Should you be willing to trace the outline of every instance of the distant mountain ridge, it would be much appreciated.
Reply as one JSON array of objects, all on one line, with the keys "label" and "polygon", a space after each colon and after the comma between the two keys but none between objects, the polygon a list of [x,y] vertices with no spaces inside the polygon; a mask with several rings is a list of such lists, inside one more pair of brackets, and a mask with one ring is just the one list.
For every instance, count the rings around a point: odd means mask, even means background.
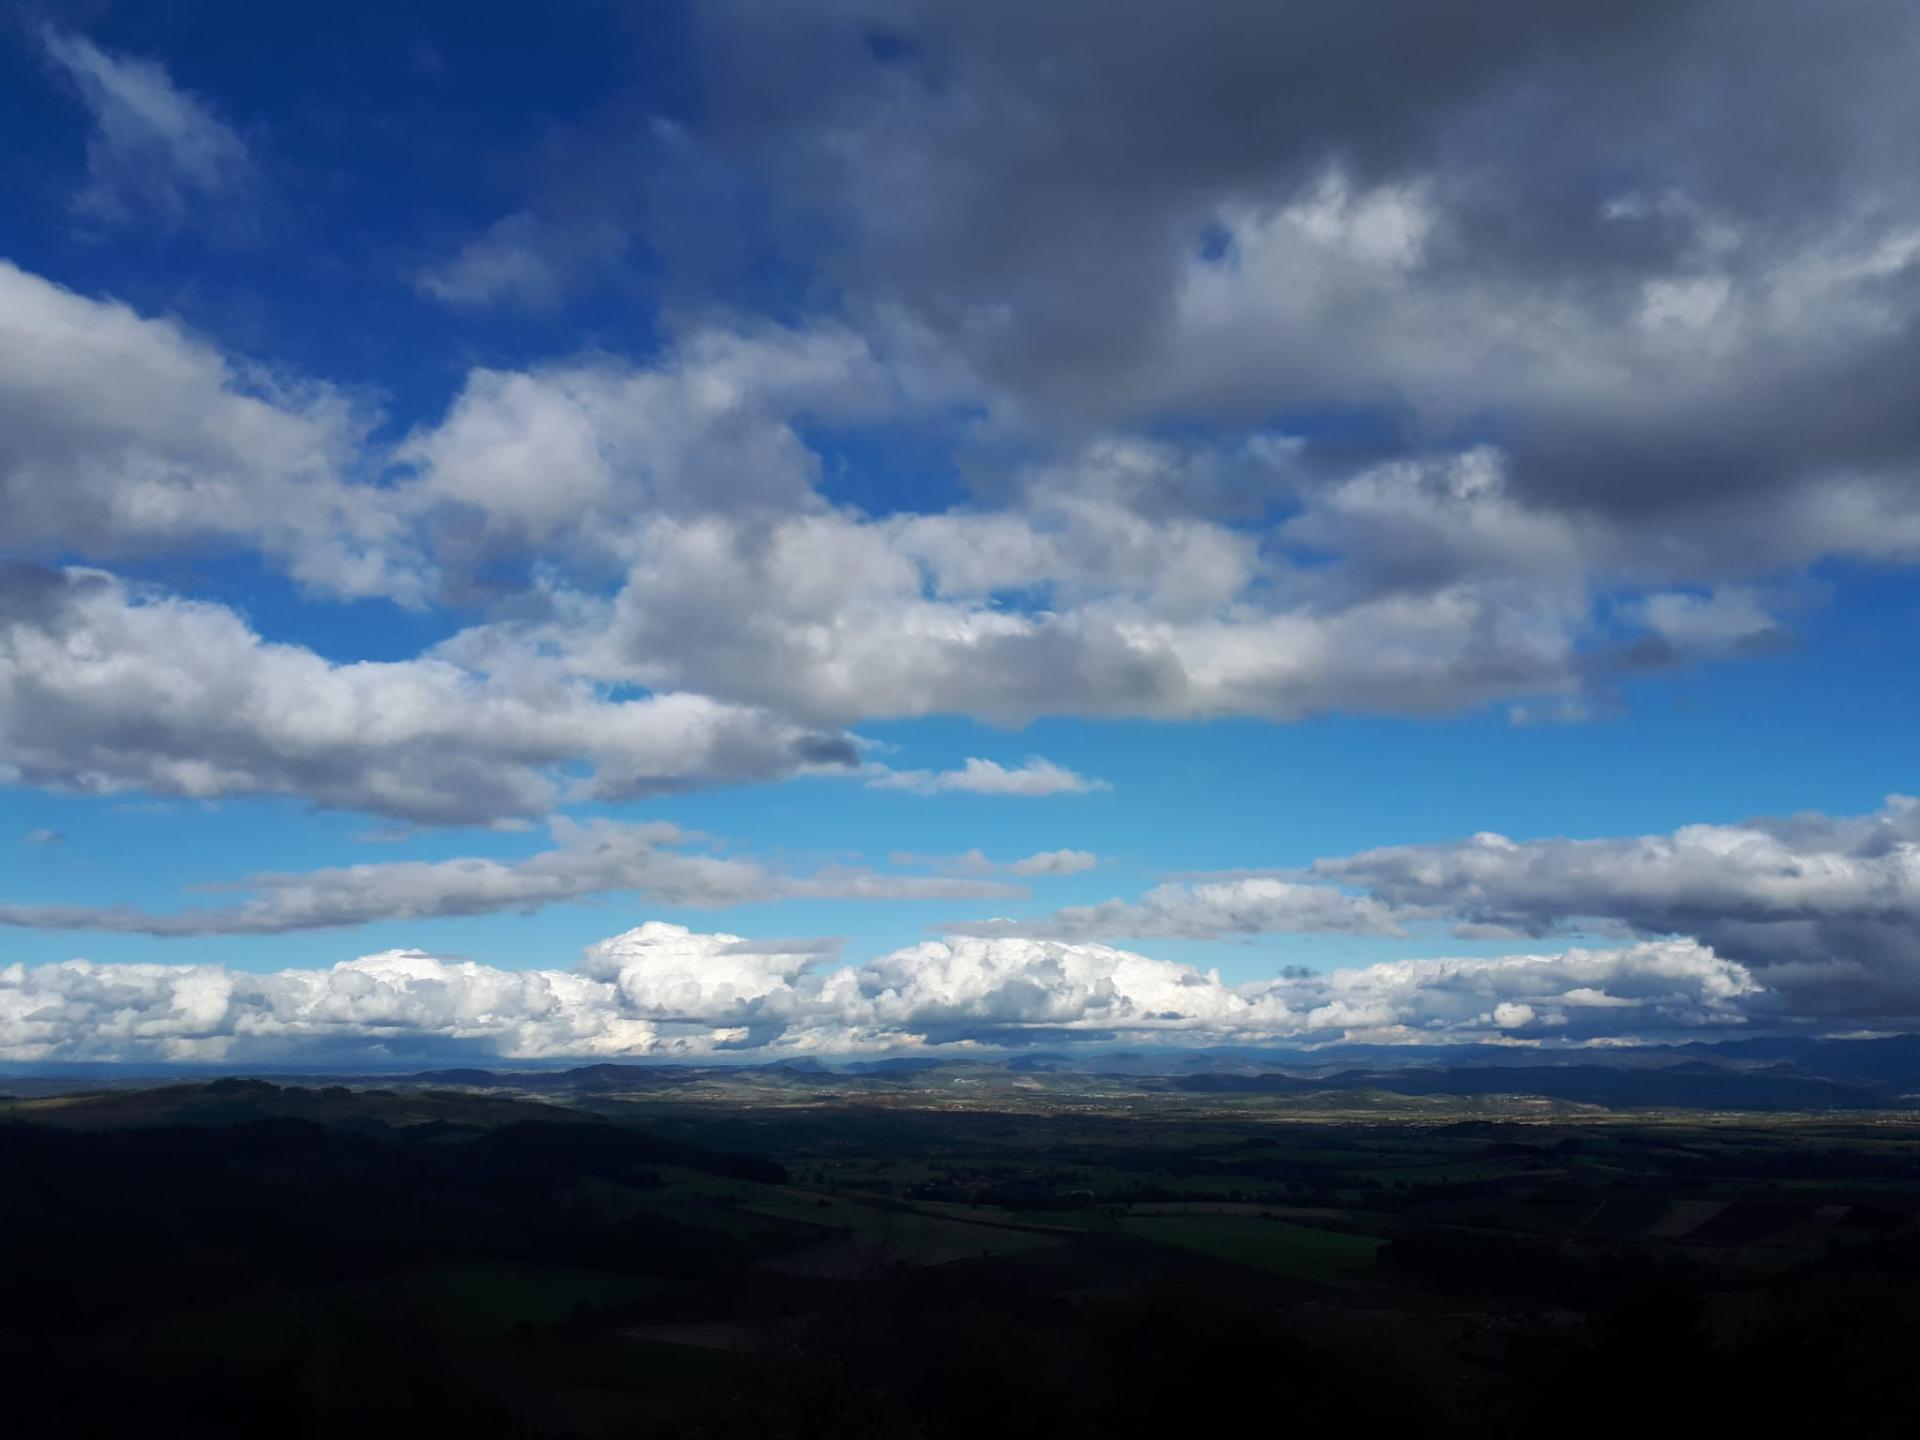
[{"label": "distant mountain ridge", "polygon": [[1530,1096],[1615,1109],[1854,1110],[1920,1108],[1920,1035],[1841,1040],[1788,1037],[1641,1047],[1629,1050],[1548,1052],[1493,1045],[1406,1047],[1353,1045],[1311,1052],[1248,1047],[1189,1050],[1138,1050],[1083,1054],[1043,1052],[990,1059],[896,1056],[831,1065],[810,1056],[745,1067],[598,1064],[569,1070],[506,1074],[465,1070],[426,1072],[416,1081],[577,1093],[665,1090],[721,1079],[744,1085],[858,1093],[994,1081],[1070,1089],[1075,1081],[1131,1081],[1146,1088],[1192,1094],[1297,1095],[1362,1092],[1424,1097]]},{"label": "distant mountain ridge", "polygon": [[[1068,1091],[1081,1082],[1187,1094],[1303,1095],[1349,1092],[1417,1097],[1529,1096],[1609,1108],[1796,1110],[1920,1109],[1920,1034],[1858,1038],[1761,1037],[1608,1050],[1543,1050],[1499,1045],[1402,1046],[1344,1045],[1308,1052],[1274,1047],[1150,1048],[1081,1053],[1041,1051],[999,1056],[898,1055],[831,1063],[812,1056],[790,1057],[757,1066],[609,1061],[565,1068],[451,1067],[402,1074],[300,1073],[305,1083],[348,1082],[584,1098],[721,1086],[822,1096],[900,1093],[968,1085]],[[75,1088],[50,1076],[7,1081],[0,1089],[27,1096]],[[154,1082],[124,1075],[93,1073],[103,1090]]]}]

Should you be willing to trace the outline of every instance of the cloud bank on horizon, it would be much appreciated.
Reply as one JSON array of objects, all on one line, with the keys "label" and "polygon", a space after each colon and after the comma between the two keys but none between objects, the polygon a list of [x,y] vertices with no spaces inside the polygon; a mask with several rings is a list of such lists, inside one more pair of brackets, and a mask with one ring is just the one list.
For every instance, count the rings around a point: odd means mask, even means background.
[{"label": "cloud bank on horizon", "polygon": [[[942,938],[827,971],[821,944],[802,949],[653,922],[589,946],[577,971],[508,970],[398,949],[313,970],[251,975],[216,966],[57,964],[0,968],[0,1061],[114,1058],[201,1061],[374,1057],[424,1046],[520,1059],[549,1055],[721,1056],[1097,1041],[1438,1043],[1465,1039],[1558,1044],[1606,1043],[1811,1020],[1842,1030],[1920,1014],[1920,801],[1894,796],[1879,813],[1841,819],[1810,815],[1621,840],[1523,842],[1485,834],[1457,844],[1380,850],[1314,864],[1306,881],[1257,876],[1159,886],[1138,901],[1064,910],[1038,920],[953,923]],[[792,878],[740,860],[686,855],[662,847],[686,838],[659,827],[647,832],[572,832],[520,871],[483,862],[359,867],[361,873],[258,877],[262,897],[230,910],[148,917],[112,909],[78,917],[0,909],[0,924],[142,929],[159,934],[257,933],[355,924],[369,900],[412,916],[437,907],[469,915],[596,890],[840,888],[852,893],[994,894],[994,880],[831,872]],[[1411,960],[1225,984],[1218,973],[1117,949],[1090,936],[1204,937],[1326,931],[1374,932],[1440,919],[1464,938],[1495,927],[1539,938],[1595,921],[1628,943],[1542,954]],[[1039,875],[1083,861],[1062,851],[1002,865],[960,856],[969,874]]]},{"label": "cloud bank on horizon", "polygon": [[652,922],[593,945],[577,970],[506,970],[404,950],[368,955],[324,969],[253,974],[212,966],[58,964],[0,969],[0,1060],[18,1063],[106,1060],[175,1063],[357,1063],[465,1055],[520,1060],[565,1057],[641,1057],[692,1060],[1112,1041],[1260,1042],[1518,1040],[1616,1041],[1654,1035],[1688,1035],[1741,1022],[1764,990],[1745,969],[1688,940],[1526,957],[1413,961],[1229,986],[1214,973],[1097,944],[1015,939],[933,940],[853,966],[826,967],[818,953]]},{"label": "cloud bank on horizon", "polygon": [[[26,139],[0,234],[0,791],[21,804],[19,861],[0,873],[0,953],[0,1059],[245,1058],[414,1039],[510,1057],[1019,1044],[1033,1037],[1476,1038],[1587,1043],[1732,1027],[1920,1027],[1920,811],[1886,792],[1912,788],[1910,750],[1840,736],[1900,707],[1920,644],[1920,89],[1920,15],[1900,0],[1530,4],[938,4],[825,1],[541,26],[405,6],[342,24],[356,89],[329,109],[325,56],[271,15],[215,45],[189,18],[14,25],[1,110]],[[1377,777],[1381,752],[1445,729],[1483,760],[1544,753],[1537,721],[1622,730],[1613,805],[1489,832],[1504,796],[1434,815]],[[1848,713],[1783,721],[1771,753],[1803,782],[1772,820],[1706,730],[1681,777],[1654,711],[1751,707],[1737,675],[1772,671]],[[1249,798],[1317,730],[1343,734],[1352,826]],[[1132,953],[1310,936],[1322,968],[1274,978]],[[178,950],[376,926],[395,947],[338,965]],[[850,964],[751,948],[777,905],[865,934]],[[638,902],[658,913],[711,909],[724,932],[652,924],[589,947],[584,969],[530,969],[617,927],[586,907]],[[146,877],[168,847],[155,803],[211,816],[201,871]],[[412,855],[373,863],[342,853],[333,815],[376,821]],[[508,964],[487,936],[509,916],[548,927]],[[528,58],[510,95],[487,80],[506,45]],[[1567,747],[1542,761],[1563,782],[1589,763]]]}]

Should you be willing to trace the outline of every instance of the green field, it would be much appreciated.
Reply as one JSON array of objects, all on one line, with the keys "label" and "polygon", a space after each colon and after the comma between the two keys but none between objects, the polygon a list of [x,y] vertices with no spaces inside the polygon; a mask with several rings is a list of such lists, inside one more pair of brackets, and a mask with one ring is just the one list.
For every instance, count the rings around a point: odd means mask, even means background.
[{"label": "green field", "polygon": [[[1055,1243],[1055,1237],[994,1224],[977,1223],[912,1209],[883,1207],[791,1190],[756,1199],[743,1207],[748,1212],[849,1233],[878,1243],[888,1255],[914,1263],[930,1264],[989,1255],[1010,1254]],[[1002,1218],[1003,1212],[993,1212],[993,1218]]]},{"label": "green field", "polygon": [[1162,1244],[1312,1283],[1335,1286],[1349,1284],[1370,1265],[1383,1241],[1375,1237],[1337,1232],[1251,1216],[1171,1215],[1127,1217],[1120,1224],[1125,1232]]},{"label": "green field", "polygon": [[448,1339],[478,1339],[512,1334],[521,1327],[544,1330],[568,1322],[577,1306],[604,1307],[628,1305],[667,1294],[672,1287],[658,1280],[613,1272],[552,1265],[472,1261],[431,1266],[365,1283],[319,1286],[182,1314],[170,1320],[153,1341],[171,1351],[201,1354],[257,1354],[281,1350],[303,1331],[342,1314],[369,1307],[412,1315],[426,1332]]}]

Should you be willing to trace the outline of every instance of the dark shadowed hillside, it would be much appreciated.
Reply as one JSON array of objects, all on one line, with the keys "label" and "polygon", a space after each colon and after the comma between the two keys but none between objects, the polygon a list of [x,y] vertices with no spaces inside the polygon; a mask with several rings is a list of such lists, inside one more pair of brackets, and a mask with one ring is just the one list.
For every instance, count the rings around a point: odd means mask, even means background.
[{"label": "dark shadowed hillside", "polygon": [[[170,1427],[204,1435],[831,1436],[1102,1436],[1237,1414],[1246,1396],[1193,1398],[1193,1375],[1227,1370],[1285,1386],[1296,1418],[1485,1437],[1626,1422],[1605,1382],[1630,1364],[1677,1415],[1708,1412],[1687,1377],[1708,1371],[1760,1377],[1788,1347],[1805,1356],[1771,1392],[1780,1415],[1864,1417],[1896,1388],[1920,1282],[1920,1129],[1887,1113],[1685,1112],[1334,1091],[1253,1077],[1191,1076],[1154,1089],[1060,1076],[1038,1101],[992,1068],[888,1070],[870,1091],[817,1071],[670,1087],[597,1066],[575,1099],[515,1099],[428,1076],[361,1089],[232,1080],[17,1101],[0,1129],[0,1263],[9,1279],[0,1333],[11,1412],[31,1435],[120,1435],[163,1413]],[[1661,1071],[1606,1071],[1642,1083]]]}]

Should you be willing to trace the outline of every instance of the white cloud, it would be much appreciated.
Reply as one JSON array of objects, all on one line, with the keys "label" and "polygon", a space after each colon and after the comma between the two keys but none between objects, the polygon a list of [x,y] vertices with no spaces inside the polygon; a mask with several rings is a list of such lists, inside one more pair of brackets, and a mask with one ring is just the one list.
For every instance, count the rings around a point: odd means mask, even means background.
[{"label": "white cloud", "polygon": [[941,873],[981,876],[1002,873],[1025,877],[1045,877],[1069,875],[1094,870],[1099,864],[1098,857],[1087,851],[1068,849],[1040,852],[1012,861],[996,861],[977,847],[957,855],[925,855],[896,851],[889,856],[893,864],[903,866],[924,866]]},{"label": "white cloud", "polygon": [[793,1003],[805,973],[819,964],[822,955],[810,949],[791,950],[758,944],[727,935],[702,935],[654,922],[588,946],[583,973],[614,985],[624,1006],[648,1020],[727,1028],[747,1023],[763,1010]]},{"label": "white cloud", "polygon": [[1458,843],[1389,847],[1314,863],[1310,876],[1343,885],[1361,887],[1391,906],[1453,915],[1475,924],[1537,935],[1586,920],[1614,921],[1648,933],[1690,931],[1704,923],[1779,924],[1842,918],[1898,920],[1920,925],[1920,802],[1896,795],[1877,812],[1857,817],[1800,816],[1730,825],[1692,824],[1667,834],[1591,840],[1550,839],[1519,842],[1487,832]]},{"label": "white cloud", "polygon": [[428,1039],[504,1056],[645,1053],[656,1041],[651,1025],[621,1016],[604,985],[564,971],[501,971],[467,962],[448,962],[414,951],[389,951],[322,970],[254,974],[206,965],[95,965],[82,960],[37,967],[0,967],[0,1054],[16,1061],[75,1059],[152,1059],[184,1062],[306,1054],[369,1057],[391,1044]]},{"label": "white cloud", "polygon": [[[829,729],[881,717],[952,713],[1013,722],[1048,715],[1298,719],[1331,711],[1445,712],[1503,700],[1570,717],[1615,666],[1749,649],[1777,638],[1769,579],[1825,555],[1920,555],[1908,394],[1920,209],[1882,144],[1910,111],[1901,27],[1827,26],[1821,83],[1861,76],[1807,111],[1844,166],[1815,166],[1822,191],[1750,185],[1748,148],[1687,119],[1658,150],[1675,169],[1612,195],[1542,177],[1616,174],[1672,112],[1620,113],[1619,54],[1687,68],[1733,55],[1719,21],[1616,54],[1584,21],[1557,35],[1555,70],[1498,22],[1445,36],[1446,57],[1360,56],[1353,33],[1250,12],[1175,32],[1143,13],[1101,19],[1070,78],[1047,69],[1053,22],[971,9],[965,19],[891,19],[945,58],[940,87],[902,66],[824,64],[852,11],[799,34],[768,18],[722,12],[712,101],[741,152],[700,157],[782,193],[797,174],[846,220],[846,269],[802,246],[844,304],[793,327],[724,319],[701,303],[667,307],[687,322],[647,364],[598,353],[472,370],[444,412],[389,447],[336,388],[263,374],[172,324],[0,268],[0,490],[14,547],[60,559],[183,545],[251,546],[311,589],[424,603],[525,584],[530,603],[433,657],[494,674],[520,649],[582,686],[639,686]],[[43,27],[40,44],[94,116],[86,209],[171,223],[245,195],[259,168],[234,130],[158,66]],[[637,213],[669,202],[640,182],[548,208],[532,198],[417,281],[449,304],[548,303],[624,248]],[[867,515],[835,502],[816,426],[931,421],[951,434],[968,501],[935,513]],[[1350,463],[1310,435],[1249,434],[1264,416],[1327,413],[1381,419],[1386,464]],[[1723,96],[1731,107],[1771,105],[1803,51],[1763,25]],[[767,47],[815,56],[801,83],[736,114],[729,77]],[[1251,34],[1299,67],[1290,86],[1246,85],[1235,61]],[[724,139],[653,125],[628,141],[681,163]],[[1150,111],[1184,117],[1143,144],[1137,76],[1166,80]],[[906,788],[992,788],[986,774],[904,777]],[[1437,454],[1434,436],[1497,433],[1502,445]],[[1564,115],[1531,112],[1531,95],[1573,96]]]},{"label": "white cloud", "polygon": [[888,874],[858,867],[830,866],[800,876],[750,860],[687,852],[683,847],[697,839],[668,824],[579,823],[557,818],[551,825],[556,847],[513,862],[475,858],[375,863],[302,872],[253,875],[242,884],[254,897],[233,905],[152,912],[123,907],[0,903],[0,924],[39,929],[94,930],[168,937],[222,934],[271,934],[357,925],[370,922],[534,911],[550,905],[614,893],[676,906],[720,907],[803,897],[863,900],[996,898],[1023,893],[1014,887],[985,880]]},{"label": "white cloud", "polygon": [[[652,524],[641,534],[627,579],[598,630],[497,626],[491,640],[504,648],[564,644],[585,673],[659,687],[689,689],[828,722],[952,712],[1011,723],[1054,714],[1196,719],[1235,714],[1286,720],[1337,708],[1412,713],[1452,710],[1507,696],[1577,691],[1584,682],[1580,646],[1590,624],[1585,592],[1559,573],[1536,582],[1455,573],[1414,593],[1335,589],[1324,565],[1295,569],[1275,560],[1263,572],[1240,563],[1246,541],[1221,526],[1188,524],[1196,548],[1216,546],[1236,559],[1224,568],[1193,561],[1187,545],[1148,555],[1120,582],[1068,565],[1043,574],[1051,603],[949,591],[923,540],[909,529],[830,512],[763,523],[715,515]],[[1013,578],[1017,559],[983,558],[959,542],[977,527],[984,546],[1008,542],[1013,518],[955,515],[944,516],[942,555],[959,557],[968,586]]]},{"label": "white cloud", "polygon": [[1490,960],[1407,962],[1229,987],[1216,974],[1099,945],[1005,938],[933,940],[856,966],[832,966],[816,944],[750,941],[652,922],[590,947],[581,969],[510,971],[408,951],[388,951],[324,969],[257,974],[210,966],[60,964],[0,967],[0,1058],[14,1063],[55,1060],[175,1060],[358,1059],[459,1052],[515,1058],[636,1055],[690,1058],[733,1051],[842,1053],[949,1045],[986,1046],[1101,1039],[1215,1041],[1427,1040],[1548,1036],[1586,1041],[1661,1032],[1685,1034],[1738,1023],[1760,990],[1743,969],[1685,941]]},{"label": "white cloud", "polygon": [[[1014,723],[1050,713],[1196,719],[1235,713],[1287,720],[1336,708],[1422,713],[1455,709],[1510,695],[1577,693],[1586,683],[1583,645],[1592,638],[1588,578],[1570,531],[1555,555],[1539,555],[1540,530],[1507,499],[1497,455],[1479,452],[1447,465],[1392,467],[1330,499],[1317,491],[1281,539],[1298,551],[1354,539],[1339,565],[1262,553],[1256,537],[1226,524],[1157,512],[1207,465],[1190,450],[1111,440],[1031,475],[1017,508],[871,520],[845,509],[753,512],[757,500],[722,481],[699,491],[671,487],[592,530],[627,559],[625,584],[609,603],[576,595],[561,622],[496,623],[461,641],[476,650],[561,652],[581,674],[608,682],[687,690],[843,725],[861,718],[955,713]],[[497,451],[512,473],[550,477],[531,505],[556,507],[522,515],[512,487],[487,479],[470,498],[497,493],[498,523],[533,532],[577,510],[593,516],[616,485],[597,419],[575,403],[553,409],[550,383],[498,376],[487,424],[499,422],[514,392],[529,409]],[[1284,480],[1291,449],[1279,441],[1237,448],[1231,470]],[[988,788],[999,778],[982,764],[951,782],[916,773],[901,786]],[[1436,542],[1419,537],[1438,518],[1458,533]],[[692,496],[731,507],[703,512],[688,508]],[[518,448],[538,435],[539,463]],[[456,417],[433,443],[462,429]]]},{"label": "white cloud", "polygon": [[1047,852],[1039,852],[1011,863],[1008,868],[1014,874],[1024,876],[1055,876],[1082,873],[1096,868],[1098,861],[1096,856],[1086,850],[1060,849]]},{"label": "white cloud", "polygon": [[846,736],[798,727],[771,714],[682,693],[619,701],[536,662],[489,674],[434,655],[406,661],[335,664],[302,647],[266,642],[230,609],[129,585],[99,571],[0,567],[0,774],[25,783],[94,792],[136,790],[198,798],[257,793],[291,795],[328,807],[362,810],[425,823],[472,823],[547,815],[564,793],[608,799],[632,798],[726,780],[765,779],[852,765],[856,752]]},{"label": "white cloud", "polygon": [[[953,380],[902,325],[695,328],[645,367],[601,355],[524,369],[475,369],[441,417],[384,451],[338,390],[265,376],[169,322],[79,296],[0,263],[0,490],[16,551],[113,556],[164,547],[250,546],[313,590],[423,604],[507,569],[527,584],[524,601],[411,661],[351,666],[259,639],[223,611],[172,599],[68,611],[93,648],[62,656],[14,622],[4,663],[39,665],[23,698],[0,699],[0,762],[31,783],[204,795],[266,791],[430,821],[541,815],[565,797],[560,774],[585,767],[595,796],[641,795],[713,779],[776,779],[850,754],[840,728],[871,718],[957,713],[1011,724],[1046,715],[1299,719],[1337,710],[1429,715],[1519,698],[1519,716],[1590,714],[1589,692],[1618,667],[1748,650],[1780,639],[1767,587],[1725,578],[1834,553],[1903,554],[1920,540],[1902,485],[1854,468],[1731,514],[1716,505],[1657,521],[1562,503],[1523,481],[1512,454],[1489,447],[1338,471],[1309,469],[1300,442],[1272,435],[1179,444],[1099,433],[983,476],[981,505],[874,518],[827,500],[807,423],[925,415]],[[1443,225],[1434,195],[1402,185],[1367,192],[1319,181],[1276,211],[1287,249],[1338,250],[1340,274],[1392,286],[1423,270]],[[1053,794],[1104,785],[1037,758],[1019,769],[976,757],[954,772],[870,770],[874,785],[923,793]],[[1806,308],[1905,272],[1913,254],[1885,244],[1833,255],[1772,287]],[[1253,284],[1259,224],[1243,215],[1236,273],[1207,283]],[[296,719],[285,712],[307,685],[329,701]],[[110,670],[128,679],[125,695],[92,685]],[[187,631],[223,662],[184,654]],[[136,692],[171,720],[134,716]]]},{"label": "white cloud", "polygon": [[1111,788],[1107,781],[1086,777],[1039,756],[1031,756],[1018,768],[1009,768],[989,759],[969,757],[960,769],[940,772],[924,770],[902,771],[872,766],[868,782],[869,788],[903,790],[920,795],[952,793],[1031,797],[1092,792]]},{"label": "white cloud", "polygon": [[[1011,723],[1046,715],[1301,718],[1334,709],[1433,714],[1515,697],[1570,708],[1635,637],[1610,637],[1593,601],[1608,585],[1691,583],[1705,553],[1690,542],[1649,548],[1633,528],[1573,517],[1516,495],[1505,455],[1487,448],[1315,479],[1285,437],[1177,445],[1109,435],[1017,472],[1005,507],[873,518],[827,503],[804,422],[915,414],[939,388],[910,344],[888,348],[836,326],[693,330],[645,369],[602,356],[527,370],[474,370],[444,415],[383,455],[338,391],[263,377],[179,328],[0,267],[0,492],[13,513],[15,550],[110,555],[221,543],[259,550],[312,590],[421,603],[462,594],[474,575],[519,574],[530,588],[521,620],[494,619],[441,646],[435,657],[481,672],[538,671],[589,686],[643,687],[834,727],[870,718],[952,713]],[[1760,590],[1736,585],[1706,592],[1660,590],[1609,612],[1683,657],[1740,648],[1772,634]],[[1844,548],[1831,516],[1884,540],[1901,532],[1869,486],[1836,489],[1821,521],[1772,527]],[[1068,778],[977,760],[950,777],[915,771],[885,784],[1033,794]],[[1287,497],[1291,516],[1265,533],[1183,510],[1267,505]],[[395,460],[406,469],[393,484],[368,480]],[[623,575],[611,596],[591,576]]]},{"label": "white cloud", "polygon": [[533,310],[549,309],[560,302],[585,271],[614,262],[626,247],[626,236],[610,223],[558,228],[523,210],[502,218],[446,260],[422,271],[414,281],[423,292],[449,305],[463,308],[511,302]]},{"label": "white cloud", "polygon": [[177,87],[162,64],[102,50],[85,37],[44,26],[39,34],[47,56],[72,81],[94,122],[88,145],[88,184],[74,199],[75,210],[89,218],[120,224],[151,218],[171,227],[206,219],[209,208],[220,212],[243,200],[256,183],[256,166],[243,139],[199,98]]},{"label": "white cloud", "polygon": [[1122,937],[1212,939],[1268,933],[1402,934],[1395,909],[1373,898],[1348,894],[1332,885],[1299,883],[1272,877],[1257,876],[1218,881],[1157,886],[1135,903],[1113,899],[1096,905],[1068,907],[1031,921],[1000,919],[976,922],[954,922],[937,927],[952,934],[1035,937],[1074,940]]},{"label": "white cloud", "polygon": [[1745,968],[1690,940],[1672,940],[1608,949],[1578,949],[1547,955],[1400,961],[1271,982],[1250,988],[1253,993],[1282,995],[1310,1034],[1338,1031],[1346,1039],[1410,1040],[1462,1034],[1585,1041],[1687,1032],[1743,1023],[1765,990]]},{"label": "white cloud", "polygon": [[1364,890],[1372,899],[1402,913],[1450,917],[1465,935],[1535,935],[1591,929],[1641,936],[1688,934],[1749,968],[1798,1013],[1910,1022],[1920,1019],[1920,802],[1895,795],[1874,813],[1848,817],[1807,814],[1730,824],[1688,824],[1667,835],[1518,841],[1487,833],[1453,844],[1389,847],[1317,862],[1307,876]]},{"label": "white cloud", "polygon": [[276,559],[303,585],[343,595],[387,594],[418,600],[421,587],[401,529],[381,490],[342,479],[355,465],[366,421],[340,393],[322,385],[282,383],[260,369],[237,364],[173,321],[141,317],[116,301],[87,299],[0,260],[0,505],[6,510],[9,551],[118,555],[222,542],[258,550]]},{"label": "white cloud", "polygon": [[1920,801],[1895,795],[1878,811],[1853,818],[1808,814],[1728,825],[1690,824],[1664,836],[1516,841],[1487,832],[1459,842],[1389,847],[1318,861],[1301,871],[1239,873],[1155,887],[1137,900],[1069,907],[1033,919],[956,922],[940,927],[953,933],[1083,940],[1134,937],[1221,939],[1276,933],[1403,934],[1405,926],[1446,921],[1461,939],[1508,939],[1594,931],[1628,937],[1687,936],[1761,977],[1798,1014],[1920,1023]]},{"label": "white cloud", "polygon": [[1706,592],[1660,592],[1648,595],[1640,604],[1640,615],[1649,630],[1669,642],[1681,654],[1710,655],[1775,642],[1783,637],[1782,627],[1758,594],[1744,586]]},{"label": "white cloud", "polygon": [[801,438],[794,421],[803,414],[844,418],[872,412],[892,395],[896,384],[863,338],[832,326],[792,330],[770,325],[740,330],[702,329],[682,337],[656,366],[640,369],[603,356],[525,371],[475,369],[439,423],[417,429],[398,449],[396,458],[417,473],[398,501],[412,511],[450,508],[478,520],[488,543],[623,555],[640,545],[650,523],[718,511],[741,518],[761,513],[802,513],[822,507],[814,491],[820,460]]}]

